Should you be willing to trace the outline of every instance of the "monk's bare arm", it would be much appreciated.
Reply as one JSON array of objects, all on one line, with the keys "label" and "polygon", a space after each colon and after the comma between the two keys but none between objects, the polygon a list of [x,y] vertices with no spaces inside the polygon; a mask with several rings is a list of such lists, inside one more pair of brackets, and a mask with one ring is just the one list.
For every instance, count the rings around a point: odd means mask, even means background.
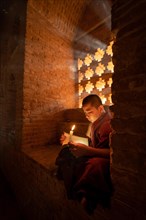
[{"label": "monk's bare arm", "polygon": [[110,150],[105,148],[95,148],[88,146],[87,146],[83,144],[77,143],[72,143],[74,142],[70,143],[70,151],[76,156],[96,156],[105,158],[109,158],[110,156]]},{"label": "monk's bare arm", "polygon": [[106,148],[96,148],[88,147],[87,145],[87,156],[97,156],[107,158],[111,157],[110,156],[110,149]]}]

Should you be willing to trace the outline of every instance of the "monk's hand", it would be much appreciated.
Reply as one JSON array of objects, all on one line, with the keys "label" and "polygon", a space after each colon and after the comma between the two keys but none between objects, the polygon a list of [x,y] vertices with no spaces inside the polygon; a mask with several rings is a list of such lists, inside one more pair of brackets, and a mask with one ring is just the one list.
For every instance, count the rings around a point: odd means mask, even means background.
[{"label": "monk's hand", "polygon": [[69,148],[71,152],[75,157],[86,156],[88,155],[88,146],[85,145],[80,143],[69,142],[70,148]]},{"label": "monk's hand", "polygon": [[63,144],[63,142],[64,142],[66,138],[65,133],[63,133],[60,138],[60,143]]}]

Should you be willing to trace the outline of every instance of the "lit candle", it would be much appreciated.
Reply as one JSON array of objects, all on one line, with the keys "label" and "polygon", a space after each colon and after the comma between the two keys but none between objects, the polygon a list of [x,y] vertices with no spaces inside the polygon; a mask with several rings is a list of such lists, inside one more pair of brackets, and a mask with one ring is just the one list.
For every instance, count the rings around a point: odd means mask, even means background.
[{"label": "lit candle", "polygon": [[74,129],[75,129],[75,125],[73,125],[71,130],[70,131],[70,141],[72,141],[72,137]]}]

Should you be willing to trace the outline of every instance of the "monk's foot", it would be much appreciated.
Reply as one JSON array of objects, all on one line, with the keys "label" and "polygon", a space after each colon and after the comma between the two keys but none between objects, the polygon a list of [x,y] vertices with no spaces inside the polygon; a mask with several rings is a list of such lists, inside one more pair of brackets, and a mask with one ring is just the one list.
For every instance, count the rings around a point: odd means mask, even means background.
[{"label": "monk's foot", "polygon": [[87,201],[86,197],[83,197],[80,202],[80,203],[85,210],[87,206]]},{"label": "monk's foot", "polygon": [[95,207],[92,202],[88,201],[86,197],[83,197],[80,202],[80,203],[88,215],[92,215],[94,212]]}]

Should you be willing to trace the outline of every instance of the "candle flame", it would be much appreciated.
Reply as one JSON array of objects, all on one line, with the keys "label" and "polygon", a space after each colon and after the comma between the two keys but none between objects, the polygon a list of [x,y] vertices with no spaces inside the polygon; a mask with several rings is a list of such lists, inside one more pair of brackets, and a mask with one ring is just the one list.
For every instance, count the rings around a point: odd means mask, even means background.
[{"label": "candle flame", "polygon": [[75,129],[75,125],[73,125],[71,130],[73,131]]}]

